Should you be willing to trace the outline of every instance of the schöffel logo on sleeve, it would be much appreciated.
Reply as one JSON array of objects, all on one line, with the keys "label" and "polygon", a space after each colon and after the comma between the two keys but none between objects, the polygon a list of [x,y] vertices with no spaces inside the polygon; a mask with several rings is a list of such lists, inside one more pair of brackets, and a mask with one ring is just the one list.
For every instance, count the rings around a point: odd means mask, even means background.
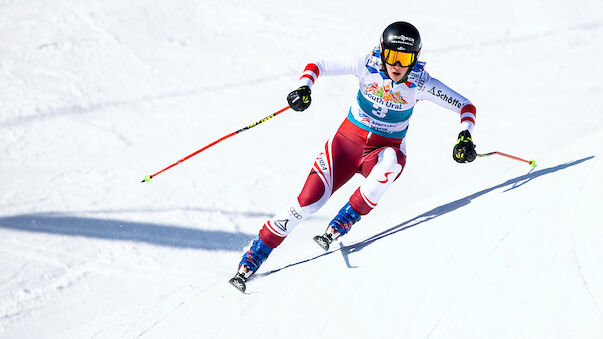
[{"label": "sch\u00f6ffel logo on sleeve", "polygon": [[436,91],[435,86],[427,92],[456,107],[460,108],[462,107],[462,103],[457,99],[456,98],[450,97],[444,93],[440,90]]}]

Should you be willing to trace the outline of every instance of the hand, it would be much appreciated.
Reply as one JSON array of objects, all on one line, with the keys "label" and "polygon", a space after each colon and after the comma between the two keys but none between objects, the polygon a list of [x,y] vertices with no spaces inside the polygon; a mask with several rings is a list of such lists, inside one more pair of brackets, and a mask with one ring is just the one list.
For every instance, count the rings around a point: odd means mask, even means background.
[{"label": "hand", "polygon": [[293,110],[298,111],[303,111],[309,107],[311,103],[311,96],[310,98],[311,91],[308,86],[302,86],[288,94],[287,99],[289,105]]},{"label": "hand", "polygon": [[456,162],[461,163],[468,162],[472,162],[476,157],[475,145],[473,144],[470,132],[466,130],[459,133],[457,142],[453,149],[453,158]]}]

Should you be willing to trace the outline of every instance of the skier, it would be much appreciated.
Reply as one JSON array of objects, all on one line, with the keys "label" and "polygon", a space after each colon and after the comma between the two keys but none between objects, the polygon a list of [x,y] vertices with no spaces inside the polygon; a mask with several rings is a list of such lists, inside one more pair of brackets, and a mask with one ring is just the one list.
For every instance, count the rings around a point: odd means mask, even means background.
[{"label": "skier", "polygon": [[461,131],[453,148],[453,159],[460,163],[474,161],[476,154],[471,135],[475,123],[476,109],[471,102],[428,74],[424,69],[425,63],[418,60],[422,44],[418,30],[408,22],[395,22],[388,26],[382,34],[380,43],[370,54],[351,58],[321,60],[307,65],[298,82],[298,88],[287,96],[288,105],[297,112],[309,108],[311,101],[311,87],[320,75],[355,75],[359,81],[359,90],[346,117],[333,137],[329,139],[314,163],[301,192],[295,200],[263,225],[256,240],[242,258],[237,274],[229,282],[244,292],[246,281],[295,227],[320,209],[337,189],[358,173],[366,178],[329,224],[324,234],[314,237],[315,241],[326,251],[331,243],[347,233],[354,224],[376,207],[382,195],[400,175],[406,163],[405,137],[415,104],[418,100],[429,100],[461,115]]}]

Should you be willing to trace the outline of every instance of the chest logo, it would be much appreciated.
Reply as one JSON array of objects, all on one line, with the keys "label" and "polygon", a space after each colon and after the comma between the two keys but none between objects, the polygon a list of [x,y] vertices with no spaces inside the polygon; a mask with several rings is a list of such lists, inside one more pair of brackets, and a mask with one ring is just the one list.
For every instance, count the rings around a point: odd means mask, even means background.
[{"label": "chest logo", "polygon": [[387,84],[384,86],[379,86],[378,82],[375,82],[365,85],[365,91],[377,97],[382,98],[386,102],[391,102],[399,104],[409,104],[404,98],[399,92],[394,92],[389,84]]}]

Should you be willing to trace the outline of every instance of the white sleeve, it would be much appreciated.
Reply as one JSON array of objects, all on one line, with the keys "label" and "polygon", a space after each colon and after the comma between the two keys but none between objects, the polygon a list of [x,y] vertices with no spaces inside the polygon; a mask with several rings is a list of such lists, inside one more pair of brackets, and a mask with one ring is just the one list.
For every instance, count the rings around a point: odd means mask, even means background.
[{"label": "white sleeve", "polygon": [[417,100],[428,100],[452,111],[454,111],[460,114],[462,129],[467,130],[472,133],[475,124],[476,112],[476,108],[470,101],[435,78],[430,77],[428,73],[424,72],[417,93]]},{"label": "white sleeve", "polygon": [[353,75],[360,76],[361,72],[364,70],[368,56],[366,54],[361,56],[343,58],[333,58],[323,59],[307,65],[298,82],[298,86],[306,85],[312,87],[319,75]]}]

